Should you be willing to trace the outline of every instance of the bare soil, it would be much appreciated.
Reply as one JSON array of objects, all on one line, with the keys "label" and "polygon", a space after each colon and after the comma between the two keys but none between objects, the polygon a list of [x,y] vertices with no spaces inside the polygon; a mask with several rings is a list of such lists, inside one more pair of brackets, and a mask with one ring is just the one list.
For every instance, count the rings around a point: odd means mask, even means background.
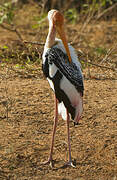
[{"label": "bare soil", "polygon": [[[103,68],[102,69],[96,66],[89,66],[83,70],[85,91],[84,94],[84,110],[82,119],[77,127],[74,127],[73,122],[70,122],[71,145],[73,161],[77,168],[65,167],[63,166],[68,158],[68,154],[66,124],[60,117],[56,134],[53,159],[55,160],[53,169],[47,165],[41,165],[42,162],[48,159],[52,130],[54,115],[54,95],[49,86],[47,81],[44,77],[41,68],[41,63],[33,66],[32,70],[25,68],[21,69],[14,64],[9,63],[1,64],[0,69],[0,180],[42,180],[40,179],[48,180],[116,180],[117,178],[117,75],[115,71]],[[81,38],[80,45],[75,44],[75,48],[78,50],[80,49],[86,52],[85,45],[82,43],[87,41],[96,45],[94,46],[105,44],[105,48],[111,47],[116,40],[117,34],[115,23],[102,22],[87,27],[87,32],[84,36],[78,34]],[[16,36],[7,30],[0,29],[1,45],[8,43],[12,43],[12,48],[16,48],[12,40],[16,39]],[[78,26],[68,24],[67,29],[69,37],[69,41],[73,41],[71,36],[71,32],[75,34],[74,42],[77,42],[77,31]],[[30,37],[30,35],[22,32],[24,37],[33,40],[37,37]],[[40,41],[44,32],[42,28],[40,31]],[[46,37],[47,32],[47,28],[46,26],[44,35],[43,42]],[[29,27],[25,25],[27,32]],[[42,52],[42,46],[39,51]],[[109,28],[111,25],[111,33]],[[94,58],[94,63],[95,62],[95,55]],[[114,62],[116,62],[116,57]],[[110,63],[107,63],[106,66]]]}]

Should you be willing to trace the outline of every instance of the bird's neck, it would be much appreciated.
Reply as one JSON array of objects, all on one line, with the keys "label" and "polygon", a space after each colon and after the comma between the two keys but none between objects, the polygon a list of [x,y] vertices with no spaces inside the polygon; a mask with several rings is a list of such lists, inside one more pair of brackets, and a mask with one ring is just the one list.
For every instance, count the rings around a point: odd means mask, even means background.
[{"label": "bird's neck", "polygon": [[55,43],[56,30],[54,25],[50,24],[49,26],[49,30],[46,41],[45,46],[47,48],[51,48]]}]

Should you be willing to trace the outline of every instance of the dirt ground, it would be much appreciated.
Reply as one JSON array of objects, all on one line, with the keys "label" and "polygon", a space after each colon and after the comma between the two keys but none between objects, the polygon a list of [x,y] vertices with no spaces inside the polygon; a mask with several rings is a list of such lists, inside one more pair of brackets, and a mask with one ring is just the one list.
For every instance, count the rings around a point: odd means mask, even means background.
[{"label": "dirt ground", "polygon": [[[56,135],[54,154],[55,165],[54,170],[47,166],[40,165],[40,163],[48,159],[48,157],[53,123],[53,105],[53,94],[49,87],[48,82],[44,78],[41,71],[39,72],[38,77],[24,76],[18,74],[10,70],[6,80],[6,68],[3,68],[0,72],[1,83],[0,88],[0,155],[0,178],[3,179],[56,179],[66,179],[70,180],[78,179],[82,180],[86,179],[115,180],[117,177],[117,101],[116,97],[117,87],[117,80],[84,80],[85,87],[84,102],[84,111],[82,119],[78,127],[75,127],[71,121],[70,126],[72,155],[76,168],[69,167],[65,168],[62,167],[67,159],[68,155],[67,150],[67,145],[66,122],[60,118]],[[8,120],[7,117],[7,101],[9,103]]]},{"label": "dirt ground", "polygon": [[[84,110],[80,124],[76,127],[74,127],[73,122],[70,122],[70,130],[72,154],[72,159],[77,168],[68,167],[64,168],[64,165],[68,158],[67,135],[66,122],[59,118],[59,121],[55,140],[54,153],[53,157],[55,161],[55,165],[53,169],[47,165],[41,165],[42,162],[48,159],[54,115],[54,96],[47,81],[44,77],[41,68],[41,63],[34,67],[34,72],[26,69],[21,69],[15,65],[10,63],[2,64],[1,62],[0,71],[0,179],[3,180],[55,180],[117,180],[117,75],[115,71],[102,69],[96,66],[83,69],[84,79],[84,84],[85,88],[84,97]],[[97,24],[89,27],[89,33],[84,37],[92,43],[97,44],[106,43],[106,48],[113,44],[112,42],[116,41],[117,30],[113,23],[107,23],[107,27],[103,21],[101,25]],[[6,30],[0,29],[1,40],[0,42],[2,45],[12,41],[16,36]],[[77,34],[77,26],[68,26],[68,35],[72,32]],[[113,37],[110,33],[110,26],[113,33]],[[80,39],[81,47],[84,39]],[[74,48],[79,49],[76,44]],[[82,50],[87,51],[83,46]],[[43,29],[40,33],[44,34]],[[70,35],[69,37],[70,41],[72,38]],[[45,31],[47,35],[47,27]],[[45,34],[43,38],[47,38]],[[26,37],[27,33],[23,35]],[[75,42],[78,39],[74,39]]]}]

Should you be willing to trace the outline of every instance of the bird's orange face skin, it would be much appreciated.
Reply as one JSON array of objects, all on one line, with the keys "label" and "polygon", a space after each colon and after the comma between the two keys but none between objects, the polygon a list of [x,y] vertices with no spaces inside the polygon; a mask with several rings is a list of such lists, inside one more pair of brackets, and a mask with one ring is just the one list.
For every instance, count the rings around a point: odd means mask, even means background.
[{"label": "bird's orange face skin", "polygon": [[53,24],[57,26],[63,26],[64,22],[64,20],[63,16],[59,11],[55,11],[53,15]]},{"label": "bird's orange face skin", "polygon": [[52,11],[49,11],[48,15],[50,15],[50,18],[58,33],[63,43],[66,50],[67,56],[68,54],[69,62],[71,62],[71,57],[67,41],[64,30],[64,17],[63,16],[59,11],[55,10],[50,10]]}]

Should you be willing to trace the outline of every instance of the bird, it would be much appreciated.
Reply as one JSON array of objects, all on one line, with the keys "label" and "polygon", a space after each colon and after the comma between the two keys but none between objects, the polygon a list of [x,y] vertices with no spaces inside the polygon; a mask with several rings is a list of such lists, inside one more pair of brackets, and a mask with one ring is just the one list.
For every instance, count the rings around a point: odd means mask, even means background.
[{"label": "bird", "polygon": [[[82,114],[83,110],[83,97],[84,87],[82,69],[76,53],[74,48],[67,42],[67,40],[64,28],[64,16],[59,10],[53,9],[48,12],[48,15],[49,29],[46,41],[44,47],[44,49],[42,57],[42,68],[43,72],[49,83],[51,88],[53,91],[55,95],[55,113],[52,138],[50,150],[50,154],[48,160],[43,164],[47,164],[49,163],[53,168],[53,156],[52,158],[53,152],[54,142],[57,124],[58,122],[58,115],[60,114],[62,117],[62,119],[66,120],[67,124],[67,134],[69,155],[68,160],[66,163],[66,165],[74,167],[74,165],[72,161],[71,153],[70,134],[69,126],[70,118],[74,121],[74,125],[78,124]],[[57,32],[60,38],[60,39],[56,38],[56,34]]]}]

